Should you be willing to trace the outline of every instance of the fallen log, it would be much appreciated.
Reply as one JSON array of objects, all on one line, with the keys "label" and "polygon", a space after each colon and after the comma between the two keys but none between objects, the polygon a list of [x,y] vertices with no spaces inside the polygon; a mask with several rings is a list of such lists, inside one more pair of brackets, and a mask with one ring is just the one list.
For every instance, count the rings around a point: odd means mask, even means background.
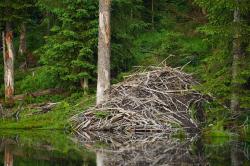
[{"label": "fallen log", "polygon": [[45,103],[47,104],[43,104],[36,107],[32,107],[35,109],[40,110],[38,111],[32,113],[33,115],[37,114],[41,114],[46,113],[50,111],[58,105],[58,103]]},{"label": "fallen log", "polygon": [[17,95],[14,96],[14,100],[23,100],[29,97],[37,97],[46,95],[59,94],[64,92],[64,90],[63,89],[55,88],[54,89],[50,89],[42,90],[36,92],[23,94]]}]

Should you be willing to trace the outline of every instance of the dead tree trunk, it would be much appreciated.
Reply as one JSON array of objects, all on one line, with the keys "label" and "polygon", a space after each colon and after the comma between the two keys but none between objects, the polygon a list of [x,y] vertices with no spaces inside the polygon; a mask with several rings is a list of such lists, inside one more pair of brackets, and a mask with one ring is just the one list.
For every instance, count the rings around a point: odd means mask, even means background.
[{"label": "dead tree trunk", "polygon": [[89,83],[87,82],[89,81],[88,78],[84,77],[86,78],[80,80],[80,82],[81,86],[84,91],[85,96],[87,94],[88,94],[89,87]]},{"label": "dead tree trunk", "polygon": [[151,18],[152,29],[154,30],[154,16],[155,18],[154,13],[154,0],[152,0],[151,3],[151,15],[152,13]]},{"label": "dead tree trunk", "polygon": [[5,44],[6,44],[4,49],[5,51],[3,55],[4,55],[4,72],[5,90],[5,95],[6,103],[11,106],[12,105],[14,104],[14,66],[14,53],[13,38],[13,34],[12,30],[11,25],[10,23],[6,23],[6,33],[4,34],[5,40]]},{"label": "dead tree trunk", "polygon": [[107,96],[105,96],[105,91],[107,91],[110,87],[110,38],[111,38],[110,31],[110,14],[111,0],[99,0],[99,29],[98,50],[98,71],[97,92],[97,99],[96,104],[100,104],[104,101]]},{"label": "dead tree trunk", "polygon": [[45,14],[45,18],[47,18],[47,26],[46,31],[47,29],[46,34],[49,35],[50,34],[51,22],[50,23],[51,14],[47,11]]},{"label": "dead tree trunk", "polygon": [[233,43],[233,55],[232,72],[232,91],[231,102],[231,106],[230,106],[232,111],[238,111],[240,107],[239,98],[239,90],[240,86],[238,82],[237,81],[238,76],[239,72],[239,66],[241,55],[241,46],[240,37],[239,26],[238,28],[240,21],[240,13],[238,7],[234,12],[234,23],[237,24],[234,38]]},{"label": "dead tree trunk", "polygon": [[20,32],[20,36],[19,51],[20,56],[21,55],[26,54],[27,49],[26,40],[26,27],[25,23],[22,23]]}]

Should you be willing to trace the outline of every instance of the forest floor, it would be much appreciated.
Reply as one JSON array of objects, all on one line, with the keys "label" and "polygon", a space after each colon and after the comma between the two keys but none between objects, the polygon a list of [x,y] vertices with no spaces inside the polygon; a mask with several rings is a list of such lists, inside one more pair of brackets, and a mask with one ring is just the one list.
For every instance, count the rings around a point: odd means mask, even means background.
[{"label": "forest floor", "polygon": [[[3,129],[68,129],[70,126],[68,119],[77,113],[81,112],[89,107],[94,104],[95,100],[95,95],[89,94],[91,95],[86,95],[79,97],[80,94],[76,93],[65,99],[55,99],[55,96],[46,96],[46,98],[50,98],[50,100],[45,100],[42,102],[52,103],[56,103],[56,106],[51,109],[51,110],[44,112],[35,108],[31,107],[35,103],[29,104],[24,104],[21,109],[20,106],[16,106],[11,110],[7,110],[12,112],[11,117],[5,118],[0,119],[0,128]],[[15,114],[18,112],[18,115]]]}]

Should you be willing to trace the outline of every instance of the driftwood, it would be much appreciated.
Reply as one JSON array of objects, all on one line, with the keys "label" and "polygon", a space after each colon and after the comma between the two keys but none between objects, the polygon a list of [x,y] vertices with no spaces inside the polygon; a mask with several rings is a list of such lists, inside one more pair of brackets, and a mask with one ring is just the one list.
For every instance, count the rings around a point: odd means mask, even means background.
[{"label": "driftwood", "polygon": [[45,103],[47,104],[42,104],[32,108],[36,109],[40,110],[32,113],[34,114],[39,114],[46,113],[50,111],[58,105],[58,103]]},{"label": "driftwood", "polygon": [[192,86],[196,85],[199,83],[194,80],[190,74],[187,74],[179,70],[165,66],[166,67],[151,67],[151,69],[147,71],[145,70],[131,75],[123,82],[113,86],[110,90],[110,96],[107,101],[73,117],[71,119],[74,129],[79,132],[84,131],[124,131],[129,132],[133,131],[136,132],[140,131],[173,132],[183,128],[192,131],[198,131],[198,124],[191,116],[191,107],[192,105],[206,101],[205,97],[198,92],[192,89]]},{"label": "driftwood", "polygon": [[30,93],[25,94],[15,95],[14,100],[23,100],[27,98],[28,97],[37,97],[46,95],[57,94],[62,93],[63,91],[62,89],[54,88],[56,89],[51,89],[41,90],[36,92]]}]

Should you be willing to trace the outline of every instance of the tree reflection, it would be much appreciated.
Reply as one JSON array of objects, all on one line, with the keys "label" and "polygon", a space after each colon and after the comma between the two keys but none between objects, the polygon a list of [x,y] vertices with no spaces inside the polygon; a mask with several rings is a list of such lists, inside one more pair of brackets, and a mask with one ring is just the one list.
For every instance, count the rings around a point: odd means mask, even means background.
[{"label": "tree reflection", "polygon": [[100,151],[97,151],[96,154],[96,162],[97,166],[104,166],[104,153]]},{"label": "tree reflection", "polygon": [[4,166],[13,166],[14,157],[13,156],[11,149],[7,146],[5,146],[4,159]]}]

